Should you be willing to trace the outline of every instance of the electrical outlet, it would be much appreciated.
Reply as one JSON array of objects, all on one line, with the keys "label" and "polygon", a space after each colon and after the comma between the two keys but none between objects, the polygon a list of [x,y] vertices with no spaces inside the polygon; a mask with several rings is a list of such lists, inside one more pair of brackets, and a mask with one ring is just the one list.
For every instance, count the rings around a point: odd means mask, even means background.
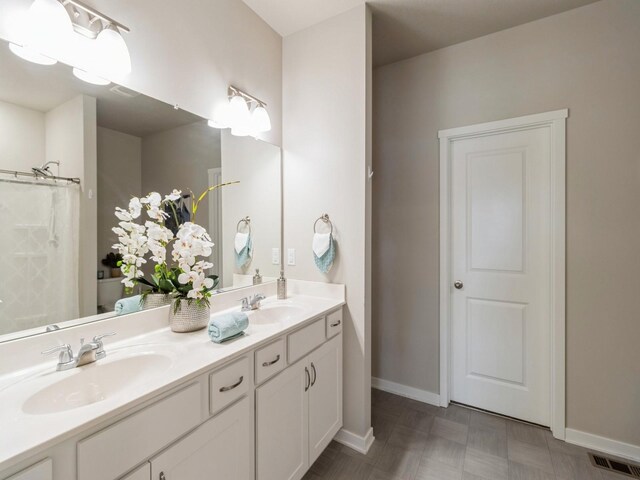
[{"label": "electrical outlet", "polygon": [[280,263],[280,249],[278,248],[272,248],[272,264],[275,265],[279,265]]},{"label": "electrical outlet", "polygon": [[291,266],[295,266],[296,264],[296,255],[295,248],[289,248],[288,251],[288,265]]}]

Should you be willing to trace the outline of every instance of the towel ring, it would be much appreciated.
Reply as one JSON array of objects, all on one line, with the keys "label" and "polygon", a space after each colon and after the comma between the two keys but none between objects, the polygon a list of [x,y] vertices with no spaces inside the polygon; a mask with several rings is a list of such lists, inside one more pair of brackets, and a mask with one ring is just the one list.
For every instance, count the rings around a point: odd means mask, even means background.
[{"label": "towel ring", "polygon": [[236,229],[238,233],[240,232],[241,224],[243,224],[244,223],[249,232],[247,233],[251,234],[251,225],[250,223],[251,221],[249,216],[247,216],[243,218],[237,223],[237,225]]},{"label": "towel ring", "polygon": [[333,232],[333,225],[331,221],[330,220],[329,215],[325,213],[325,214],[321,215],[314,223],[313,227],[314,233],[318,233],[316,229],[319,221],[323,221],[324,223],[329,225],[330,229],[330,234],[334,233]]}]

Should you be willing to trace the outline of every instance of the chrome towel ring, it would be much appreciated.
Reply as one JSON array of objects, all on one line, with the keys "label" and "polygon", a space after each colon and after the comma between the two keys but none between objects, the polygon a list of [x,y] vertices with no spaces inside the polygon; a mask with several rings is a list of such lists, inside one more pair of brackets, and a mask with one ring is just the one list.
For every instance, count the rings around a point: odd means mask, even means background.
[{"label": "chrome towel ring", "polygon": [[251,225],[250,223],[251,221],[249,216],[246,216],[239,221],[236,228],[237,232],[240,232],[241,225],[244,224],[246,229],[248,229],[248,233],[251,234]]},{"label": "chrome towel ring", "polygon": [[319,221],[322,221],[330,227],[330,232],[332,235],[333,231],[333,225],[330,219],[328,214],[324,213],[326,214],[321,215],[314,223],[313,227],[314,233],[318,233],[317,230],[317,225]]}]

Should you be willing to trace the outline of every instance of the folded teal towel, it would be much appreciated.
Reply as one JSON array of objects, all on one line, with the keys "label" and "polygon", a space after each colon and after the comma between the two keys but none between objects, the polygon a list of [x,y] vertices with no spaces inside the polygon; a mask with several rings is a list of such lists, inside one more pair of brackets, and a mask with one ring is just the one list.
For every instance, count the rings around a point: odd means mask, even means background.
[{"label": "folded teal towel", "polygon": [[248,327],[249,323],[248,316],[242,312],[232,312],[212,317],[209,322],[208,329],[209,336],[214,343],[221,343],[241,334]]},{"label": "folded teal towel", "polygon": [[115,303],[114,309],[117,315],[123,315],[137,312],[142,309],[141,304],[141,295],[136,295],[134,296],[128,297],[120,299]]}]

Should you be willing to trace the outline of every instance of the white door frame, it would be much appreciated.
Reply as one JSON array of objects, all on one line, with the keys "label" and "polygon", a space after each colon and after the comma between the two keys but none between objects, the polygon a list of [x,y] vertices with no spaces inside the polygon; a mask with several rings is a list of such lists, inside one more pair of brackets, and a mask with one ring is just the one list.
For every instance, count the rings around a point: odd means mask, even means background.
[{"label": "white door frame", "polygon": [[450,145],[456,140],[538,128],[547,126],[550,139],[551,171],[551,232],[552,238],[550,279],[551,323],[551,360],[551,386],[550,391],[551,429],[555,438],[565,439],[565,364],[566,348],[565,286],[566,188],[566,121],[568,109],[560,110],[439,131],[440,149],[440,405],[446,407],[450,401],[451,324],[450,311],[452,287],[450,273],[451,260],[450,243],[451,221],[451,205],[450,190],[451,186]]}]

